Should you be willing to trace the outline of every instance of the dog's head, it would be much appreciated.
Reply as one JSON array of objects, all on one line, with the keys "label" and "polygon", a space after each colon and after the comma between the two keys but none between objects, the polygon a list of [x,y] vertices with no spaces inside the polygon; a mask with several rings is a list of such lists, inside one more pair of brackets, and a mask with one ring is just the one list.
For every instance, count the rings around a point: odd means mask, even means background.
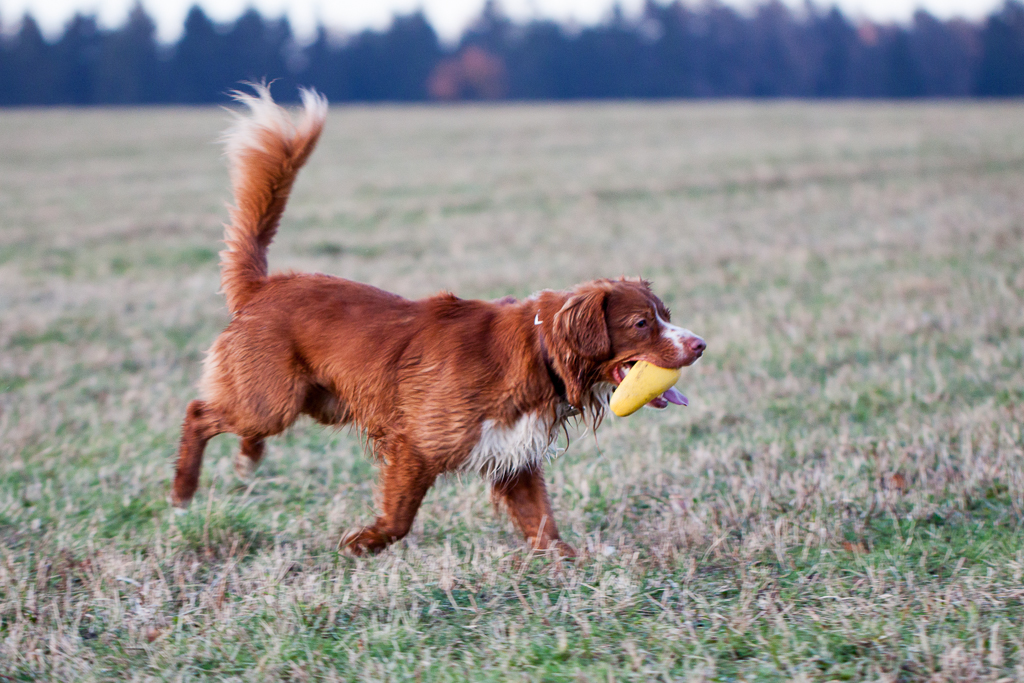
[{"label": "dog's head", "polygon": [[[567,400],[578,407],[588,403],[587,396],[594,385],[600,382],[618,385],[634,363],[642,360],[663,368],[678,368],[690,365],[700,358],[706,346],[703,339],[689,331],[671,324],[669,310],[651,290],[648,281],[624,278],[617,280],[598,280],[577,286],[551,316],[549,351],[556,370],[565,383]],[[668,400],[663,394],[650,402],[653,407],[666,407]]]}]

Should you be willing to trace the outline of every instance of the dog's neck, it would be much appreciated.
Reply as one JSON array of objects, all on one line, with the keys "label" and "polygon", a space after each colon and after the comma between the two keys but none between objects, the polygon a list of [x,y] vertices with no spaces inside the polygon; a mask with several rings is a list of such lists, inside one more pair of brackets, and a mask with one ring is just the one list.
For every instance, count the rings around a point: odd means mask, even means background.
[{"label": "dog's neck", "polygon": [[567,403],[566,385],[555,369],[553,362],[549,354],[542,325],[535,325],[537,332],[538,342],[541,358],[556,395],[562,403]]}]

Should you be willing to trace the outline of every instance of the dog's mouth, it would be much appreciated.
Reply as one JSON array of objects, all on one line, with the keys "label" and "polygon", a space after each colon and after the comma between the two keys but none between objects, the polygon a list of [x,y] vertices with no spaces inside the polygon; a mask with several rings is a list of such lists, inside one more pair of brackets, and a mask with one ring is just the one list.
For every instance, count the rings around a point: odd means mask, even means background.
[{"label": "dog's mouth", "polygon": [[[664,409],[671,403],[677,405],[688,406],[688,398],[680,392],[674,386],[670,388],[647,403],[646,406],[658,409]],[[634,359],[622,363],[615,366],[612,370],[613,383],[617,386],[621,383],[630,370],[637,361]]]}]

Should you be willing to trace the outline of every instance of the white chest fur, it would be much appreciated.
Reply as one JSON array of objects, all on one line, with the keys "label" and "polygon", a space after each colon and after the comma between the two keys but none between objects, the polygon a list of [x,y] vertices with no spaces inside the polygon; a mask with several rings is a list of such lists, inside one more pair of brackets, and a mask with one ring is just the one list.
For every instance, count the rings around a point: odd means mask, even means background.
[{"label": "white chest fur", "polygon": [[[568,418],[581,414],[566,402],[557,406],[557,413],[553,418],[546,412],[523,413],[512,426],[503,426],[492,420],[482,422],[480,438],[460,468],[465,471],[477,471],[491,480],[501,479],[526,468],[532,467],[558,455],[563,449],[554,447],[559,430]],[[584,411],[584,421],[594,427],[593,416],[600,415],[606,409],[614,384],[599,382],[591,388]]]},{"label": "white chest fur", "polygon": [[486,420],[482,423],[480,437],[462,466],[463,470],[478,471],[484,476],[493,480],[505,477],[523,469],[533,467],[556,454],[553,445],[556,434],[550,417],[535,412],[522,414],[517,421],[510,426],[503,426],[492,420]]}]

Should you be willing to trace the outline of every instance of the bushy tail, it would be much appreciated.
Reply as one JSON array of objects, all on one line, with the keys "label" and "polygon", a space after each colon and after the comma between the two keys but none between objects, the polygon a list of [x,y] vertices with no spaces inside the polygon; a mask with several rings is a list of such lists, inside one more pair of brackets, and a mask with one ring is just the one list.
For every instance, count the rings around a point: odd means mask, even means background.
[{"label": "bushy tail", "polygon": [[224,139],[235,203],[230,212],[231,223],[225,227],[225,250],[221,252],[221,284],[230,311],[234,313],[241,309],[261,287],[268,274],[266,251],[275,234],[295,178],[313,150],[324,126],[327,113],[327,100],[313,90],[301,90],[303,109],[298,122],[294,123],[288,112],[274,102],[266,85],[254,84],[255,95],[239,92],[233,93],[235,100],[247,106],[250,111],[238,115],[236,122],[225,134]]}]

